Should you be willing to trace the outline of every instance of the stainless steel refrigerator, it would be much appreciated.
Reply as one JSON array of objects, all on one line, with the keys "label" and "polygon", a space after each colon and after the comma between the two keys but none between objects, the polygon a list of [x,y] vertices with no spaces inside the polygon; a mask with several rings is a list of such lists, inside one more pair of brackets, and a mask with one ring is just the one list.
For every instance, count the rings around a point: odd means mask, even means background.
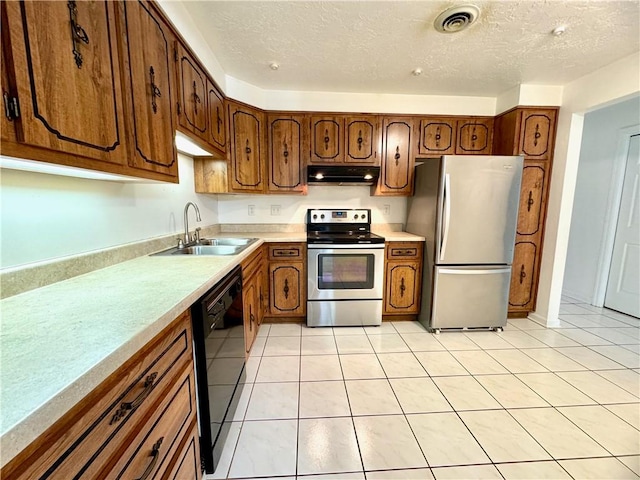
[{"label": "stainless steel refrigerator", "polygon": [[421,313],[419,319],[427,328],[435,331],[451,328],[501,328],[506,324],[511,273],[517,222],[523,162],[522,156],[444,156],[439,159],[426,159],[415,167],[415,195],[409,199],[406,231],[426,237]]}]

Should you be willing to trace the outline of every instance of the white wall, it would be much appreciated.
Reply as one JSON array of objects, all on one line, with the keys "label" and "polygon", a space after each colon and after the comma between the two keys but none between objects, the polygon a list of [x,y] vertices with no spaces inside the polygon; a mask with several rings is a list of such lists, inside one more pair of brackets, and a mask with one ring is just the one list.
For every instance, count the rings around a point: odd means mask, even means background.
[{"label": "white wall", "polygon": [[[406,214],[406,197],[377,197],[369,196],[369,187],[361,186],[308,186],[308,195],[304,196],[282,195],[255,196],[249,195],[231,195],[218,197],[218,211],[220,223],[225,224],[244,223],[253,224],[264,223],[293,224],[304,225],[307,208],[370,208],[372,212],[372,223],[404,223]],[[280,205],[280,216],[271,216],[271,205]],[[248,205],[255,205],[255,216],[248,216]],[[385,205],[389,205],[389,215],[383,214]]]},{"label": "white wall", "polygon": [[[179,184],[156,183],[152,184],[142,184],[86,179],[14,170],[2,169],[0,177],[0,234],[0,268],[10,267],[97,250],[183,231],[183,210],[186,202],[193,201],[198,204],[204,226],[218,223],[216,197],[194,194],[193,161],[190,157],[179,155]],[[194,212],[190,212],[191,223],[195,218]]]},{"label": "white wall", "polygon": [[564,86],[563,101],[559,114],[547,216],[536,312],[530,316],[551,326],[557,324],[567,251],[573,202],[583,129],[584,114],[589,111],[612,103],[619,99],[632,96],[640,91],[640,56],[635,53]]},{"label": "white wall", "polygon": [[612,187],[612,174],[614,170],[614,157],[617,153],[619,132],[622,128],[640,124],[640,96],[617,104],[586,114],[584,124],[577,178],[563,286],[563,293],[589,303],[593,301],[596,285],[600,257],[608,224],[608,202]]}]

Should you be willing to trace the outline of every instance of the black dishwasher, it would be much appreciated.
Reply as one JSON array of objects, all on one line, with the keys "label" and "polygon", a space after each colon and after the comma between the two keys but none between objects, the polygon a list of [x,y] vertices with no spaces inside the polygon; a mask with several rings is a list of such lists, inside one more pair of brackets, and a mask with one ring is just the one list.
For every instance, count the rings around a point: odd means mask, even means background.
[{"label": "black dishwasher", "polygon": [[245,351],[242,306],[242,273],[239,266],[228,274],[192,306],[193,338],[197,387],[199,432],[202,467],[206,473],[213,473],[218,464],[246,379],[245,368]]}]

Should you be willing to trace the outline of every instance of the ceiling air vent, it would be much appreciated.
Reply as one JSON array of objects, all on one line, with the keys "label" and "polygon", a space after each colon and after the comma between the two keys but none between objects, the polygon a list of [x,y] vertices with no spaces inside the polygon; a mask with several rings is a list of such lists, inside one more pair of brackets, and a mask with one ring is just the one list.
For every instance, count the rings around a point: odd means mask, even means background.
[{"label": "ceiling air vent", "polygon": [[476,21],[480,13],[480,11],[478,7],[474,5],[462,5],[464,6],[453,7],[446,10],[437,17],[434,23],[436,30],[442,33],[455,33],[463,30],[467,28]]}]

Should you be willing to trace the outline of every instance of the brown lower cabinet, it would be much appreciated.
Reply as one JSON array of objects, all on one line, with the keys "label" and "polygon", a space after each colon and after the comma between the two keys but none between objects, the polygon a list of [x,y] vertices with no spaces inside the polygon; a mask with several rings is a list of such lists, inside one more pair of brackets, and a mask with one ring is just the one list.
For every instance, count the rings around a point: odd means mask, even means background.
[{"label": "brown lower cabinet", "polygon": [[278,320],[291,319],[302,320],[306,315],[307,280],[306,267],[306,243],[272,243],[268,245],[269,255],[269,307],[268,316],[277,318]]},{"label": "brown lower cabinet", "polygon": [[250,256],[242,262],[243,288],[242,294],[243,304],[243,320],[244,326],[245,348],[248,356],[255,339],[259,328],[263,321],[267,299],[265,257],[264,252],[264,246],[261,246]]},{"label": "brown lower cabinet", "polygon": [[416,316],[420,311],[420,303],[422,282],[423,242],[387,242],[385,248],[385,285],[383,314],[391,320],[397,315]]},{"label": "brown lower cabinet", "polygon": [[[194,436],[196,417],[196,402],[190,314],[187,310],[168,327],[126,362],[24,450],[1,469],[0,476],[4,479],[69,479],[73,478],[94,479],[184,478],[199,479],[202,474],[197,466],[188,477],[167,477],[168,473],[181,471],[180,463],[188,452],[185,446]],[[199,446],[197,440],[193,445],[192,455],[199,460]]]}]

